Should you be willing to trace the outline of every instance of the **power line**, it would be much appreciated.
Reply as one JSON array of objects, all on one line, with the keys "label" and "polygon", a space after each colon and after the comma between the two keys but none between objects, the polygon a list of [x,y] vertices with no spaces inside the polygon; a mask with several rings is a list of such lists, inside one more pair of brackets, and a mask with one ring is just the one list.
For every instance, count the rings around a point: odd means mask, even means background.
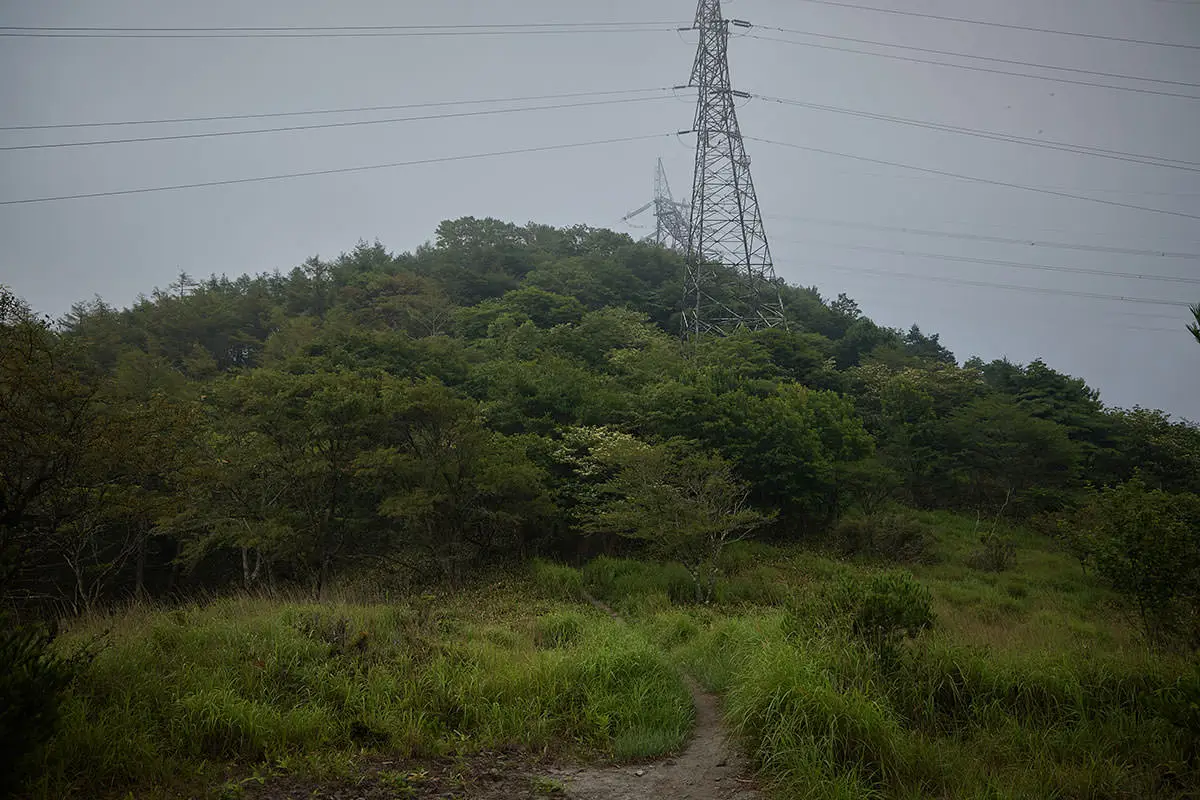
[{"label": "power line", "polygon": [[744,36],[750,38],[812,48],[870,56],[912,63],[933,65],[990,74],[1004,75],[1065,84],[1193,100],[1200,100],[1200,96],[1162,90],[1126,86],[1028,73],[926,59],[916,57],[874,52],[847,47],[809,42],[803,42],[751,33]]},{"label": "power line", "polygon": [[810,3],[880,13],[999,28],[1099,40],[1182,49],[1200,50],[1200,45],[1149,40],[1100,34],[1095,34],[981,20],[928,13],[860,5],[834,0],[802,0]]},{"label": "power line", "polygon": [[[1064,191],[1083,192],[1091,192],[1122,195],[1136,195],[1162,197],[1179,197],[1191,199],[1200,197],[1200,192],[1177,192],[1086,186],[1066,186],[1050,184],[1035,184],[1040,188]],[[878,172],[855,169],[829,169],[828,173],[834,175],[846,175],[858,178],[876,178],[888,180],[939,182],[939,176],[924,176]],[[1076,235],[1083,235],[1091,232],[1079,232],[1067,229],[1051,228],[1038,228],[1043,232],[1068,233]],[[956,222],[948,222],[945,224],[981,224],[973,220],[965,223]],[[1004,225],[985,225],[985,227],[1004,228]],[[1102,232],[1098,235],[1107,235],[1109,232]]]},{"label": "power line", "polygon": [[957,262],[1031,270],[1084,274],[1108,277],[1158,281],[1200,285],[1200,277],[1186,277],[1131,273],[1087,268],[1080,268],[1009,261],[1005,260],[931,253],[898,249],[806,239],[802,241],[790,240],[799,244],[823,246],[865,252]]},{"label": "power line", "polygon": [[19,38],[90,39],[287,39],[440,37],[625,33],[674,32],[678,27],[678,23],[544,23],[493,25],[407,26],[295,28],[158,28],[40,28],[0,27],[0,37]]},{"label": "power line", "polygon": [[1200,220],[1200,215],[1097,198],[1009,182],[983,178],[948,171],[922,167],[907,164],[789,143],[754,137],[744,137],[750,140],[773,145],[887,166],[895,167],[985,184],[1017,189],[1070,199],[1128,209],[1179,217],[1189,219]]},{"label": "power line", "polygon": [[649,140],[659,138],[672,137],[676,134],[652,134],[648,135],[615,138],[568,144],[552,145],[456,156],[452,156],[361,166],[278,174],[274,175],[139,188],[9,200],[0,200],[0,206],[22,205],[71,200],[110,197],[179,190],[277,181],[297,178],[362,172],[403,167],[493,158]]},{"label": "power line", "polygon": [[785,215],[766,215],[774,218],[789,219],[841,227],[846,227],[925,236],[1000,244],[1010,244],[1033,247],[1072,250],[1123,255],[1196,260],[1200,260],[1200,253],[1175,252],[1049,241],[1023,239],[905,227],[889,226],[847,221]]},{"label": "power line", "polygon": [[1188,161],[1133,153],[1065,142],[1053,141],[931,122],[895,116],[762,95],[754,95],[760,99],[780,104],[889,122],[938,131],[965,135],[992,140],[1103,158],[1125,162],[1200,173],[1200,162]]},{"label": "power line", "polygon": [[1188,301],[1172,301],[1156,299],[1132,297],[1082,291],[997,283],[939,276],[933,276],[887,270],[878,270],[840,265],[808,262],[802,266],[845,271],[883,277],[901,278],[940,283],[1060,296],[1068,296],[1142,304],[1160,305],[1185,308],[1189,306]]},{"label": "power line", "polygon": [[145,125],[222,121],[291,117],[298,116],[404,110],[462,105],[472,105],[517,102],[528,102],[668,91],[674,91],[673,87],[658,87],[638,89],[564,93],[514,97],[428,102],[405,104],[306,110],[298,111],[237,114],[97,122],[88,122],[0,126],[0,131],[22,131]]},{"label": "power line", "polygon": [[332,31],[403,31],[473,29],[555,28],[611,26],[670,25],[690,24],[674,21],[581,21],[573,22],[496,23],[394,25],[334,26],[211,26],[176,27],[126,26],[109,27],[101,26],[0,26],[0,31],[37,32],[309,32]]},{"label": "power line", "polygon": [[670,99],[666,97],[640,97],[548,105],[437,114],[409,117],[322,123],[235,131],[225,131],[86,141],[5,146],[0,146],[0,151],[16,151],[170,141],[287,132],[353,127],[446,119],[452,119],[494,115],[637,103]]},{"label": "power line", "polygon": [[817,33],[804,30],[770,26],[753,25],[753,29],[763,29],[824,39],[841,41],[962,58],[1006,64],[1128,80],[1140,81],[1195,88],[1200,88],[1200,83],[1139,76],[1078,68],[1044,64],[1022,60],[983,56],[960,52],[893,43],[847,36]]}]

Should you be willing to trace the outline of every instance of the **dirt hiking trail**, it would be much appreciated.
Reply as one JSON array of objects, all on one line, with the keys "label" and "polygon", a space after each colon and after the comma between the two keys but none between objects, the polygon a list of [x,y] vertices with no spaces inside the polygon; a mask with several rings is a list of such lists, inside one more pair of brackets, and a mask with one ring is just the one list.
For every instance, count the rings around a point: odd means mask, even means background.
[{"label": "dirt hiking trail", "polygon": [[[683,676],[695,706],[695,723],[692,738],[685,751],[676,757],[641,765],[601,768],[560,769],[548,775],[567,786],[567,796],[581,800],[757,800],[762,797],[754,787],[749,767],[728,735],[721,718],[718,699],[704,690],[689,676]],[[609,606],[589,595],[584,595],[591,604],[622,625],[626,621]]]},{"label": "dirt hiking trail", "polygon": [[[425,800],[536,800],[548,797],[564,797],[579,800],[762,800],[748,765],[723,725],[718,700],[685,674],[684,679],[695,706],[694,730],[686,749],[678,755],[648,763],[603,767],[561,764],[521,751],[484,751],[468,758],[444,760],[420,765],[378,758],[362,764],[356,780],[313,781],[300,778],[285,778],[259,783],[246,781],[244,797],[259,800],[397,800],[404,797]],[[627,624],[615,611],[590,596],[589,602],[621,624]],[[397,774],[415,776],[411,768],[417,768],[421,778],[396,784]]]},{"label": "dirt hiking trail", "polygon": [[644,765],[603,768],[562,769],[549,771],[547,775],[567,786],[567,796],[579,800],[757,800],[762,796],[755,790],[748,766],[728,737],[722,723],[717,699],[689,679],[687,682],[695,704],[695,726],[691,742],[680,756]]}]

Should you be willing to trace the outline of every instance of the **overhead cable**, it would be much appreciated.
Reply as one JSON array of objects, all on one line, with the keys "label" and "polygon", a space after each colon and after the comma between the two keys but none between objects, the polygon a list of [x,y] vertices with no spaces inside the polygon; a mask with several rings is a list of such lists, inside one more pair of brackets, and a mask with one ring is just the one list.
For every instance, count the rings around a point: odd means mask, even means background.
[{"label": "overhead cable", "polygon": [[160,118],[130,120],[16,125],[0,126],[0,131],[22,131],[166,124],[225,121],[352,113],[360,113],[457,106],[567,99],[669,91],[674,91],[673,86],[637,89],[562,93],[511,97],[425,102],[417,103],[272,112]]},{"label": "overhead cable", "polygon": [[1186,43],[1168,42],[1110,35],[1071,31],[1024,25],[1005,23],[906,10],[868,6],[834,0],[801,0],[809,3],[879,13],[951,22],[1054,35],[1179,49],[1200,50],[1200,45]]},{"label": "overhead cable", "polygon": [[907,257],[921,258],[1019,269],[1092,275],[1105,277],[1168,282],[1196,285],[1200,285],[1200,277],[1170,276],[1154,274],[1145,274],[1085,268],[1038,264],[986,258],[950,255],[838,242],[829,242],[811,239],[791,240],[795,243]]},{"label": "overhead cable", "polygon": [[0,206],[26,205],[71,200],[111,197],[190,189],[269,182],[308,177],[355,173],[422,165],[457,162],[566,150],[671,137],[676,134],[650,134],[565,144],[549,145],[508,150],[349,167],[276,174],[272,175],[106,191],[18,199],[0,200]]},{"label": "overhead cable", "polygon": [[869,56],[912,63],[933,65],[982,73],[1024,78],[1080,86],[1191,100],[1200,100],[1200,95],[1146,88],[1126,86],[1008,70],[964,64],[960,64],[917,57],[875,52],[842,46],[799,41],[751,33],[745,35],[750,38],[812,48]]},{"label": "overhead cable", "polygon": [[264,32],[300,32],[401,31],[475,29],[568,28],[607,26],[676,25],[689,24],[672,21],[598,21],[544,22],[525,23],[420,24],[401,25],[323,26],[193,26],[189,27],[113,26],[0,26],[0,31],[29,32]]},{"label": "overhead cable", "polygon": [[1122,208],[1189,219],[1200,220],[1200,215],[1168,209],[1163,209],[1081,195],[1038,187],[935,169],[808,146],[755,137],[744,138],[766,144],[881,165],[902,168],[924,173],[939,175],[984,184],[1016,189],[1069,199]]},{"label": "overhead cable", "polygon": [[1195,88],[1200,88],[1200,83],[1141,76],[1032,62],[1023,60],[984,56],[956,51],[952,51],[839,35],[817,33],[805,30],[771,26],[751,25],[754,29],[775,31],[812,37],[897,49],[990,62],[1113,78]]},{"label": "overhead cable", "polygon": [[1001,244],[1124,255],[1179,259],[1200,260],[1200,253],[1193,253],[1117,247],[1089,244],[1005,237],[907,227],[903,227],[790,215],[768,214],[771,218],[795,220],[838,227],[844,227],[918,235],[922,236]]},{"label": "overhead cable", "polygon": [[780,104],[900,124],[932,130],[971,136],[980,138],[1126,162],[1200,173],[1200,162],[1147,155],[1051,140],[1039,139],[926,121],[859,110],[764,95],[754,95],[760,99]]},{"label": "overhead cable", "polygon": [[10,26],[0,28],[0,37],[17,38],[88,39],[313,39],[505,36],[673,32],[679,27],[676,23],[646,23],[617,22],[613,23],[543,23],[487,25],[369,26],[357,27],[263,28],[45,28]]},{"label": "overhead cable", "polygon": [[1159,305],[1186,308],[1190,305],[1187,301],[1176,301],[1136,297],[1072,290],[998,283],[940,276],[934,276],[888,270],[879,270],[822,263],[806,262],[797,266],[844,271],[871,275],[881,277],[891,277],[926,281],[954,285],[960,285],[1059,296],[1067,296],[1141,304]]},{"label": "overhead cable", "polygon": [[0,152],[63,148],[200,139],[222,137],[356,127],[422,121],[451,119],[542,111],[659,101],[671,98],[664,96],[601,100],[585,102],[458,112],[407,117],[335,122],[244,130],[209,132],[73,142],[48,143],[24,145],[0,146]]}]

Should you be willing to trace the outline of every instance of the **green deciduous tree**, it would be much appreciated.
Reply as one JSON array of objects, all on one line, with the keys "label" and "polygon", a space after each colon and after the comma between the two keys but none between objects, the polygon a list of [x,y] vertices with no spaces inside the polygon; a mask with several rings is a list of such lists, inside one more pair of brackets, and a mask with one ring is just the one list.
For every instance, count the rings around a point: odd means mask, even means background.
[{"label": "green deciduous tree", "polygon": [[1132,603],[1147,635],[1156,642],[1182,642],[1193,648],[1200,645],[1200,496],[1149,490],[1139,477],[1124,484],[1098,492],[1085,507],[1061,523],[1065,537],[1084,563],[1093,565],[1097,574]]},{"label": "green deciduous tree", "polygon": [[949,415],[943,426],[942,433],[949,477],[959,486],[961,499],[986,514],[1015,510],[1026,511],[1052,509],[1063,501],[1062,492],[1076,479],[1080,451],[1062,426],[1036,417],[1001,397],[984,397]]},{"label": "green deciduous tree", "polygon": [[185,518],[178,523],[201,533],[193,547],[203,551],[214,546],[231,545],[275,561],[286,560],[309,579],[317,594],[322,593],[338,564],[371,550],[372,507],[356,477],[360,455],[386,441],[387,425],[380,375],[347,371],[319,371],[303,374],[260,369],[231,379],[214,388],[211,398],[213,436],[204,463],[198,465],[192,477],[200,494]]},{"label": "green deciduous tree", "polygon": [[612,532],[644,542],[655,555],[684,564],[694,580],[697,603],[710,599],[718,575],[717,564],[726,545],[739,540],[766,522],[770,516],[749,507],[749,488],[734,477],[732,466],[718,455],[697,451],[693,443],[677,440],[651,447],[632,440],[610,450],[608,455],[617,465],[617,474],[602,487],[601,494],[611,499],[603,502],[589,526],[594,530]]},{"label": "green deciduous tree", "polygon": [[84,461],[98,439],[98,414],[97,389],[74,368],[72,351],[44,320],[37,319],[23,302],[0,286],[0,494],[0,573],[7,594],[16,591],[53,557],[46,535],[70,515],[66,497],[73,491]]},{"label": "green deciduous tree", "polygon": [[738,376],[723,368],[706,368],[646,390],[639,428],[648,436],[695,439],[721,455],[733,465],[737,477],[750,485],[752,498],[760,508],[776,508],[796,525],[823,524],[839,512],[840,470],[871,455],[874,445],[849,401],[831,392],[810,390],[794,384],[760,387],[765,391],[753,392]]},{"label": "green deciduous tree", "polygon": [[523,442],[486,429],[475,402],[455,396],[449,389],[431,381],[408,385],[393,383],[385,387],[383,399],[388,416],[389,447],[377,449],[359,459],[358,470],[380,482],[379,513],[400,527],[399,546],[422,554],[440,570],[440,577],[457,584],[482,555],[523,552],[525,534],[551,513],[542,472],[529,460]]},{"label": "green deciduous tree", "polygon": [[1200,425],[1181,420],[1175,420],[1162,411],[1140,408],[1117,410],[1108,414],[1114,446],[1104,451],[1098,459],[1094,482],[1100,485],[1124,483],[1138,473],[1149,487],[1167,491],[1200,493]]}]

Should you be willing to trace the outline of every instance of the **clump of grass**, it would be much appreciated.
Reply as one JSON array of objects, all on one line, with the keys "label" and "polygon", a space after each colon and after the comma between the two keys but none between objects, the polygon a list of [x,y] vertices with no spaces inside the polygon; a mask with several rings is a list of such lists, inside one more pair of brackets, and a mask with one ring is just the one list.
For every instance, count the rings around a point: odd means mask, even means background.
[{"label": "clump of grass", "polygon": [[792,786],[830,781],[839,793],[848,790],[860,792],[887,787],[917,793],[940,794],[948,779],[929,749],[909,734],[887,699],[866,686],[840,681],[847,655],[834,645],[810,643],[805,647],[775,643],[760,647],[742,663],[727,695],[727,714],[739,732],[753,742],[756,760],[773,780]]},{"label": "clump of grass", "polygon": [[582,615],[572,612],[561,612],[544,615],[535,621],[535,628],[534,639],[538,646],[544,648],[561,648],[576,644],[583,637],[585,630],[585,621]]},{"label": "clump of grass", "polygon": [[541,559],[534,559],[531,567],[534,584],[547,597],[560,600],[584,600],[583,576],[579,570],[568,566]]},{"label": "clump of grass", "polygon": [[789,593],[785,578],[776,570],[767,566],[757,566],[731,577],[718,580],[714,592],[714,600],[719,605],[743,605],[772,606],[782,604],[787,598]]},{"label": "clump of grass", "polygon": [[979,540],[980,544],[979,548],[968,556],[966,563],[974,569],[987,572],[1002,572],[1009,569],[1014,565],[1016,558],[1016,544],[1011,538],[996,530],[992,530],[980,536]]},{"label": "clump of grass", "polygon": [[875,659],[887,665],[893,665],[899,657],[901,645],[905,639],[914,639],[933,626],[935,618],[929,590],[906,572],[896,571],[862,574],[847,570],[815,594],[794,603],[785,620],[785,629],[790,636],[804,638],[813,629],[827,629],[834,635],[841,635],[848,641],[865,646]]},{"label": "clump of grass", "polygon": [[469,612],[453,615],[405,607],[311,606],[281,605],[265,601],[225,601],[176,613],[140,614],[136,626],[117,619],[117,634],[64,699],[62,730],[49,744],[32,797],[62,797],[77,789],[93,794],[155,784],[196,772],[204,764],[275,762],[367,748],[420,757],[493,746],[576,748],[626,758],[651,756],[678,748],[691,726],[691,701],[676,672],[649,642],[600,614],[555,609],[535,623],[535,635],[498,636],[496,624],[475,622]]},{"label": "clump of grass", "polygon": [[786,555],[780,548],[752,540],[744,540],[730,543],[722,550],[718,560],[718,566],[723,573],[730,574],[737,574],[766,563],[779,561]]},{"label": "clump of grass", "polygon": [[626,618],[642,618],[650,616],[673,607],[672,601],[666,592],[656,590],[644,593],[631,594],[617,599],[614,604],[616,610]]},{"label": "clump of grass", "polygon": [[600,556],[585,565],[582,572],[585,587],[599,598],[617,603],[621,601],[658,594],[665,595],[671,603],[682,604],[693,602],[695,597],[695,584],[691,576],[683,566],[678,564],[662,564]]},{"label": "clump of grass", "polygon": [[1023,797],[1132,796],[1190,797],[1200,785],[1194,731],[1197,716],[1186,711],[1199,683],[1171,679],[1174,668],[1153,662],[1018,655],[1003,658],[939,641],[886,668],[862,659],[855,647],[830,628],[783,640],[769,625],[756,627],[756,618],[719,620],[674,652],[726,693],[726,714],[751,749],[765,776],[785,796],[826,797]]},{"label": "clump of grass", "polygon": [[654,615],[646,620],[644,626],[648,631],[652,640],[660,647],[668,651],[689,642],[699,635],[702,629],[701,624],[692,614],[677,610],[673,610]]}]

